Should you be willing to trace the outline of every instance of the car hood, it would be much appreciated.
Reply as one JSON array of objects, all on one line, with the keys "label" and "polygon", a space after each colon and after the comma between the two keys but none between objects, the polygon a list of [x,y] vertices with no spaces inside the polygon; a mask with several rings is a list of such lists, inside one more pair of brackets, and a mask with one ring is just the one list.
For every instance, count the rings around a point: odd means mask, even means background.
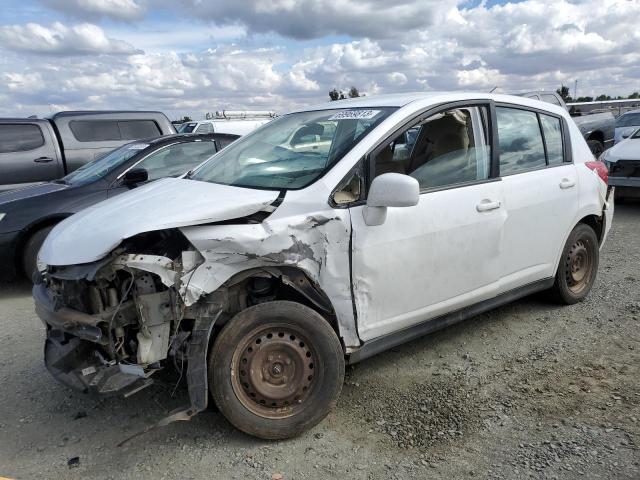
[{"label": "car hood", "polygon": [[48,265],[71,265],[94,262],[104,257],[124,240],[140,233],[235,219],[256,213],[275,201],[278,196],[278,191],[256,190],[184,179],[168,178],[156,181],[90,207],[62,221],[49,234],[39,253],[39,260]]},{"label": "car hood", "polygon": [[68,188],[67,185],[55,183],[42,183],[23,187],[16,189],[0,193],[0,206],[17,200],[21,200],[25,198],[33,197],[48,194],[60,190]]},{"label": "car hood", "polygon": [[629,136],[630,135],[636,130],[640,127],[640,126],[632,126],[630,127],[616,127],[615,130],[614,137],[615,143],[617,143],[625,139],[622,137],[625,135]]},{"label": "car hood", "polygon": [[640,160],[640,139],[632,138],[634,139],[629,138],[624,140],[610,148],[607,152],[605,159],[611,162],[615,162],[620,159],[633,160]]}]

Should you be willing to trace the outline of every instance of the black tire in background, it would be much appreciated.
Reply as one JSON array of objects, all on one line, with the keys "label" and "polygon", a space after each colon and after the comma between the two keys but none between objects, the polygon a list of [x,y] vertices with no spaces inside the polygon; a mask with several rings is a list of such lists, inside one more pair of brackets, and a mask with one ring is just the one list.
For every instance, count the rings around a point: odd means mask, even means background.
[{"label": "black tire in background", "polygon": [[340,341],[329,323],[317,312],[301,304],[288,301],[274,301],[253,306],[242,311],[226,324],[216,339],[209,358],[208,369],[210,391],[219,410],[236,428],[251,435],[267,440],[284,439],[296,436],[318,424],[334,406],[341,392],[345,368],[344,355]]},{"label": "black tire in background", "polygon": [[596,159],[599,159],[600,155],[604,152],[604,147],[603,143],[598,140],[588,140],[587,143],[591,151],[594,155]]},{"label": "black tire in background", "polygon": [[24,246],[22,254],[22,266],[24,274],[29,281],[32,281],[32,276],[37,267],[37,256],[40,249],[47,236],[54,227],[53,225],[38,230],[29,237]]},{"label": "black tire in background", "polygon": [[564,247],[559,263],[552,292],[556,300],[565,304],[574,304],[583,300],[589,293],[595,281],[599,262],[599,244],[595,231],[588,225],[580,223],[571,232]]}]

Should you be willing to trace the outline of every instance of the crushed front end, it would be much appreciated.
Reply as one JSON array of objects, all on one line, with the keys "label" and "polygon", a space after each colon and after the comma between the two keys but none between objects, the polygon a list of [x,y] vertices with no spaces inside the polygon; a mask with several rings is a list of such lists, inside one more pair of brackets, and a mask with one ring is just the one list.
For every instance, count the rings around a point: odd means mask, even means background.
[{"label": "crushed front end", "polygon": [[[107,257],[97,262],[79,265],[46,267],[33,289],[36,312],[46,326],[45,365],[55,378],[76,390],[101,396],[117,394],[130,395],[151,384],[153,374],[171,363],[187,376],[188,361],[205,363],[203,359],[197,357],[197,348],[188,348],[190,343],[198,343],[197,323],[210,329],[221,310],[221,304],[203,302],[196,307],[187,307],[182,301],[178,292],[185,278],[203,261],[202,257],[176,229],[139,235],[129,240]],[[189,379],[201,382],[206,393],[206,379]]]}]

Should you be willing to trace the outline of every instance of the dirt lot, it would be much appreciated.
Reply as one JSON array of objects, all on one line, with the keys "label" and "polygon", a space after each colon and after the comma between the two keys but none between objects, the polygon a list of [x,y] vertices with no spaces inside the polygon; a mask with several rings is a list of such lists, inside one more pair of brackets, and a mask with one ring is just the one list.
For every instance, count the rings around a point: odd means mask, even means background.
[{"label": "dirt lot", "polygon": [[302,478],[398,479],[413,478],[477,478],[500,479],[529,478],[591,478],[640,479],[640,204],[617,206],[615,224],[602,255],[598,280],[587,302],[571,307],[556,307],[541,297],[528,298],[388,352],[350,368],[338,407],[316,428],[297,439],[283,442],[263,442],[237,432],[215,411],[206,412],[188,423],[179,423],[150,432],[119,448],[115,444],[186,402],[186,392],[180,389],[172,399],[172,377],[129,399],[112,399],[100,403],[70,391],[50,378],[42,363],[43,328],[35,314],[27,285],[2,285],[0,300],[0,476],[19,478],[131,478],[176,479],[201,478],[241,479]]}]

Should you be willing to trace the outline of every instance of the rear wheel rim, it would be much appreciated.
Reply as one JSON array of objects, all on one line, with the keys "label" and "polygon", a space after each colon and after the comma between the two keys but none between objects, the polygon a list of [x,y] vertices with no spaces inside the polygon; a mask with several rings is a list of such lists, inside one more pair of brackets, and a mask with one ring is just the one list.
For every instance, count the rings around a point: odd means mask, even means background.
[{"label": "rear wheel rim", "polygon": [[579,294],[589,287],[591,283],[594,269],[594,257],[592,245],[587,239],[581,238],[574,242],[567,255],[565,263],[565,276],[568,289],[574,294]]},{"label": "rear wheel rim", "polygon": [[232,387],[239,401],[251,412],[264,418],[280,419],[294,415],[308,404],[316,383],[317,357],[316,350],[303,333],[290,326],[277,323],[273,323],[260,326],[248,333],[238,345],[233,353],[231,379]]}]

